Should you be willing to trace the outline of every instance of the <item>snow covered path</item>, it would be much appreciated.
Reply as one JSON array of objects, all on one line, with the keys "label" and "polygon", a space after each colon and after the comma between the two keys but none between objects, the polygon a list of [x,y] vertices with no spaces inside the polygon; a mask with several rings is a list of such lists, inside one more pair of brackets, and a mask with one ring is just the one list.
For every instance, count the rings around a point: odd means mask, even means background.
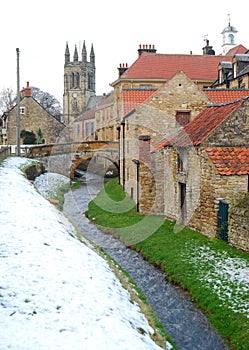
[{"label": "snow covered path", "polygon": [[[114,349],[125,350],[153,350],[162,349],[152,341],[150,336],[154,331],[149,325],[147,320],[136,303],[132,303],[130,295],[110,268],[107,262],[91,249],[77,240],[74,228],[64,216],[54,208],[52,204],[45,200],[26,179],[19,168],[27,159],[14,157],[6,159],[0,168],[0,182],[1,186],[0,197],[1,208],[0,213],[1,232],[0,237],[0,349],[29,350],[37,350],[42,349],[57,350],[89,350],[93,349],[110,350]],[[145,334],[140,334],[143,329]]]}]

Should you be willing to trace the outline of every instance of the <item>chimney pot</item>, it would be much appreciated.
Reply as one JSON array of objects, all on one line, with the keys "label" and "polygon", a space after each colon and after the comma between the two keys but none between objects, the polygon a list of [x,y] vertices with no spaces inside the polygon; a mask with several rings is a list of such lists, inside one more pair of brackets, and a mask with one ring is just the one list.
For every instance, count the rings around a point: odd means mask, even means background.
[{"label": "chimney pot", "polygon": [[29,86],[29,82],[27,82],[26,88],[24,90],[24,96],[26,97],[30,97],[31,95],[31,88]]}]

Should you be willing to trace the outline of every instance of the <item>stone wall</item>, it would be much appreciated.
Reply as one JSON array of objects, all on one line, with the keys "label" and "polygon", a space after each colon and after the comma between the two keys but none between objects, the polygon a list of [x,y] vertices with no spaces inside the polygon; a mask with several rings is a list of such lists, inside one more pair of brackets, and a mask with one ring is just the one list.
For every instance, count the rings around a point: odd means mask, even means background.
[{"label": "stone wall", "polygon": [[241,107],[236,110],[231,117],[230,117],[216,129],[208,139],[207,138],[206,144],[213,146],[213,145],[224,146],[248,146],[249,142],[249,114],[248,101],[246,100]]},{"label": "stone wall", "polygon": [[240,196],[240,200],[236,200],[236,201],[232,207],[230,207],[229,214],[228,239],[229,244],[237,248],[249,252],[249,197],[248,193]]}]

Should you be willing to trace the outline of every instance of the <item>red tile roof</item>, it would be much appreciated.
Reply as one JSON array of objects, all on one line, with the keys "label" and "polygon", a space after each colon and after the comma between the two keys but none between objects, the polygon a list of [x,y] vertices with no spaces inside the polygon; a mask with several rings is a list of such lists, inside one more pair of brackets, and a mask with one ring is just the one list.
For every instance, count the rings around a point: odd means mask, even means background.
[{"label": "red tile roof", "polygon": [[215,103],[224,103],[234,101],[241,98],[248,96],[249,96],[249,89],[240,90],[238,89],[203,89],[203,92]]},{"label": "red tile roof", "polygon": [[249,147],[210,147],[205,149],[210,159],[213,163],[215,167],[220,175],[244,175],[249,174]]},{"label": "red tile roof", "polygon": [[138,106],[142,104],[155,93],[156,90],[138,89],[124,89],[123,88],[122,93],[123,111],[125,116],[134,109],[136,109]]},{"label": "red tile roof", "polygon": [[184,147],[192,145],[198,145],[205,141],[211,133],[229,117],[239,106],[243,103],[244,99],[235,102],[222,105],[211,105],[205,109],[194,119],[182,129],[178,132],[171,136],[163,140],[152,148],[152,153],[164,147],[169,146],[173,146]]},{"label": "red tile roof", "polygon": [[232,56],[196,55],[167,54],[161,54],[143,53],[123,74],[121,78],[128,79],[170,79],[181,70],[192,80],[216,81],[217,77],[217,71],[220,61],[226,59],[226,61],[232,61]]},{"label": "red tile roof", "polygon": [[229,50],[227,54],[229,56],[234,56],[236,54],[244,54],[249,50],[243,46],[244,45],[241,45],[241,44]]}]

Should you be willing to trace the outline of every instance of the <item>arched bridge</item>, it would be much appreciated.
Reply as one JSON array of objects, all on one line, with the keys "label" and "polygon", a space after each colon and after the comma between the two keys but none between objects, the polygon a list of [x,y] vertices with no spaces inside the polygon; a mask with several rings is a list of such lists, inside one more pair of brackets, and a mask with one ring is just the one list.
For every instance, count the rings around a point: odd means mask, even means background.
[{"label": "arched bridge", "polygon": [[75,169],[84,161],[94,159],[95,161],[95,165],[97,168],[96,161],[98,159],[102,159],[102,163],[105,161],[113,164],[119,172],[118,159],[118,141],[89,141],[87,142],[70,142],[51,144],[45,144],[30,146],[29,148],[28,157],[40,160],[50,172],[56,172],[72,178],[74,178]]}]

